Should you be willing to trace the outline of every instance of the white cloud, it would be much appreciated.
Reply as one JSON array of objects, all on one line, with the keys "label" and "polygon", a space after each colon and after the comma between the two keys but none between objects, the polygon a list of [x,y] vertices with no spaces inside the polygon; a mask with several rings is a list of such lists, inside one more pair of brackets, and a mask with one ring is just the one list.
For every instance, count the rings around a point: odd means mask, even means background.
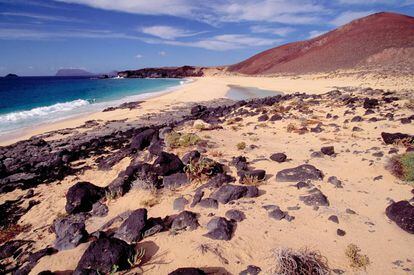
[{"label": "white cloud", "polygon": [[257,25],[253,25],[255,26],[251,26],[250,29],[253,33],[263,33],[272,34],[280,36],[285,36],[297,30],[291,27],[281,27],[275,28]]},{"label": "white cloud", "polygon": [[146,34],[147,34],[164,39],[166,39],[173,40],[177,38],[184,37],[193,36],[198,34],[200,33],[197,33],[182,29],[169,26],[165,26],[159,25],[158,26],[154,26],[146,27],[141,28],[140,31]]},{"label": "white cloud", "polygon": [[18,12],[1,12],[0,15],[11,17],[23,17],[30,18],[38,20],[52,21],[65,22],[83,22],[83,21],[78,19],[66,17],[57,16],[53,16],[41,14],[32,13]]},{"label": "white cloud", "polygon": [[283,40],[277,39],[271,39],[255,37],[247,35],[235,34],[226,34],[222,35],[219,35],[195,41],[188,42],[167,40],[161,41],[146,41],[152,43],[161,43],[170,45],[192,47],[207,49],[209,50],[222,51],[261,46],[266,46],[273,45],[282,41]]},{"label": "white cloud", "polygon": [[161,56],[165,56],[168,54],[164,51],[161,51],[157,53]]},{"label": "white cloud", "polygon": [[336,26],[340,26],[348,23],[356,19],[367,16],[368,15],[374,13],[371,11],[356,11],[358,12],[352,11],[347,11],[342,13],[333,20],[330,23]]},{"label": "white cloud", "polygon": [[95,8],[118,11],[129,13],[153,15],[168,15],[201,21],[213,24],[219,22],[234,22],[247,21],[258,22],[262,21],[267,22],[275,22],[293,24],[306,24],[319,22],[321,13],[325,13],[329,11],[322,5],[312,3],[308,0],[224,0],[216,1],[194,0],[153,0],[149,1],[139,0],[134,1],[130,0],[56,0],[54,1],[87,5]]},{"label": "white cloud", "polygon": [[139,59],[143,57],[144,56],[140,54],[136,54],[138,55],[135,55],[135,58]]},{"label": "white cloud", "polygon": [[310,31],[309,34],[308,38],[311,39],[317,37],[326,33],[326,31],[312,30],[314,31]]}]

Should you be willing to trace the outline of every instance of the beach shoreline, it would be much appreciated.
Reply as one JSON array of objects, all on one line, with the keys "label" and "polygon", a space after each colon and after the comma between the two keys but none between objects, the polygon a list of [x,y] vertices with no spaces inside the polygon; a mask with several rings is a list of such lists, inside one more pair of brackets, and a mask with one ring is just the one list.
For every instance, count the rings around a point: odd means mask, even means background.
[{"label": "beach shoreline", "polygon": [[227,75],[218,75],[190,78],[187,83],[167,89],[168,91],[157,92],[152,96],[148,93],[150,97],[145,99],[140,108],[132,110],[117,110],[107,113],[101,111],[85,114],[70,118],[26,128],[10,135],[0,136],[0,146],[6,146],[22,140],[29,139],[30,137],[61,129],[78,127],[88,121],[95,120],[104,121],[130,119],[148,112],[157,112],[168,106],[185,103],[214,100],[214,99],[225,98],[231,86],[249,87],[271,91],[280,92],[287,94],[300,92],[318,94],[325,93],[338,87],[350,87],[397,90],[409,89],[409,82],[406,78],[398,78],[394,80],[387,79],[363,78],[359,79],[354,76],[336,77],[328,77],[323,74],[311,74],[313,75],[291,76],[253,77],[249,76]]}]

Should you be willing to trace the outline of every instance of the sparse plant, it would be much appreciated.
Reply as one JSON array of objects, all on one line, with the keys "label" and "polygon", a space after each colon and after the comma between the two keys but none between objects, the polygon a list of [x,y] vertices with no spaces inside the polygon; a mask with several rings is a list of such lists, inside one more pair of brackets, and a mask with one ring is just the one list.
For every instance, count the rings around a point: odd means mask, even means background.
[{"label": "sparse plant", "polygon": [[200,124],[196,124],[195,123],[194,128],[200,131],[206,130],[206,126],[204,124],[198,123]]},{"label": "sparse plant", "polygon": [[111,202],[109,201],[114,201],[118,196],[119,198],[119,194],[115,191],[111,190],[106,190],[105,193],[105,197],[106,201]]},{"label": "sparse plant", "polygon": [[146,208],[150,208],[160,203],[160,200],[156,197],[150,197],[152,198],[143,199],[145,200],[141,201],[140,205]]},{"label": "sparse plant", "polygon": [[117,265],[113,265],[110,272],[110,275],[114,275],[118,272],[119,266]]},{"label": "sparse plant", "polygon": [[128,259],[127,260],[131,268],[135,268],[139,269],[139,273],[143,273],[143,271],[139,266],[142,262],[145,256],[146,252],[146,250],[142,247]]},{"label": "sparse plant", "polygon": [[362,269],[360,268],[366,269],[366,268],[370,263],[370,261],[367,255],[364,255],[360,254],[361,250],[357,245],[353,244],[349,244],[345,250],[345,254],[348,259],[350,263],[350,267],[357,269]]},{"label": "sparse plant", "polygon": [[201,140],[201,138],[195,134],[191,133],[182,133],[174,132],[174,131],[166,135],[165,141],[168,147],[173,148],[187,147],[197,145]]},{"label": "sparse plant", "polygon": [[330,269],[328,265],[327,259],[323,256],[317,251],[312,251],[306,248],[296,251],[289,248],[279,248],[273,251],[273,255],[276,262],[276,266],[274,270],[273,274],[288,275],[302,274],[305,275],[326,275],[331,273]]},{"label": "sparse plant", "polygon": [[215,165],[214,161],[210,159],[202,157],[197,161],[191,161],[184,167],[184,171],[188,176],[191,181],[200,181],[200,182],[207,177],[211,176],[212,175],[212,171]]},{"label": "sparse plant", "polygon": [[245,185],[256,186],[261,185],[263,182],[263,180],[259,180],[257,177],[250,175],[245,175],[241,183]]},{"label": "sparse plant", "polygon": [[402,180],[412,182],[410,181],[414,181],[414,152],[409,152],[403,154],[392,157],[388,162],[386,166],[386,167],[393,175]]},{"label": "sparse plant", "polygon": [[246,147],[246,143],[244,142],[240,142],[236,144],[237,149],[240,150],[244,150]]},{"label": "sparse plant", "polygon": [[211,156],[214,157],[222,157],[223,156],[223,152],[215,150],[214,150],[210,152]]},{"label": "sparse plant", "polygon": [[410,137],[406,137],[408,138],[397,139],[394,143],[394,145],[408,148],[414,146],[414,138]]}]

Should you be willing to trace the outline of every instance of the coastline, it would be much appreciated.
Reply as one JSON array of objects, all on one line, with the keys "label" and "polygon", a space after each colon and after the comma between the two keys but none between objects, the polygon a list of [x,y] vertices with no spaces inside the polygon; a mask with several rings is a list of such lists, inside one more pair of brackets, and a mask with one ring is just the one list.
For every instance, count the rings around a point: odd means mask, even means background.
[{"label": "coastline", "polygon": [[[68,128],[74,128],[79,126],[90,120],[100,120],[102,121],[131,119],[149,112],[158,112],[168,106],[179,104],[203,101],[207,101],[226,97],[231,85],[235,86],[248,87],[284,93],[287,94],[299,92],[304,93],[322,94],[339,87],[349,87],[368,88],[389,90],[396,90],[409,89],[409,77],[393,79],[381,79],[374,76],[368,77],[358,78],[354,76],[332,77],[325,74],[311,74],[313,75],[290,76],[264,76],[214,75],[207,75],[203,77],[195,78],[187,78],[191,80],[190,82],[168,89],[168,91],[156,92],[152,96],[149,92],[147,97],[138,109],[130,110],[117,110],[106,113],[101,111],[85,114],[54,122],[46,123],[27,128],[17,133],[0,137],[0,146],[6,146],[33,136],[56,130]],[[122,100],[123,103],[129,100]]]}]

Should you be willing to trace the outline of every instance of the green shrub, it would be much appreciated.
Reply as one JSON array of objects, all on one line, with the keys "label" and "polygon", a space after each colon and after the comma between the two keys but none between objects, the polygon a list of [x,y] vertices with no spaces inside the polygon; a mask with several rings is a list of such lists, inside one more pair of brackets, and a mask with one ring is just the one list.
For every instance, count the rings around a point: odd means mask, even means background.
[{"label": "green shrub", "polygon": [[236,146],[238,150],[244,150],[246,147],[246,143],[244,142],[238,142]]},{"label": "green shrub", "polygon": [[414,181],[414,152],[410,152],[395,156],[391,158],[387,165],[387,169],[395,176],[400,179],[406,181]]},{"label": "green shrub", "polygon": [[173,131],[166,136],[165,141],[167,145],[171,148],[176,148],[193,146],[197,144],[201,141],[201,138],[195,134],[191,133],[181,133],[175,132]]}]

